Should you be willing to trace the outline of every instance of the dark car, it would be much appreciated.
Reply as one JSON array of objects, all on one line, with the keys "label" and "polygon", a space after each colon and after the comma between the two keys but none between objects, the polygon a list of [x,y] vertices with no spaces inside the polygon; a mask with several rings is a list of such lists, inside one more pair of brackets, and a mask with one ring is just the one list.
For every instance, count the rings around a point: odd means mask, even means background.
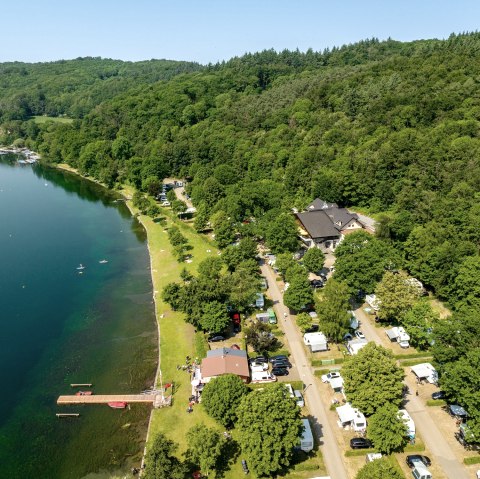
[{"label": "dark car", "polygon": [[350,447],[353,449],[363,449],[372,448],[373,446],[372,442],[368,439],[361,437],[355,437],[350,440]]},{"label": "dark car", "polygon": [[208,339],[209,342],[217,342],[224,341],[225,339],[225,337],[221,335],[210,335]]},{"label": "dark car", "polygon": [[432,394],[431,396],[433,400],[438,400],[447,398],[446,397],[446,393],[443,391],[437,391],[433,393]]},{"label": "dark car", "polygon": [[233,328],[233,332],[235,333],[239,333],[241,330],[241,325],[236,323],[234,323]]},{"label": "dark car", "polygon": [[288,362],[288,356],[284,355],[274,355],[276,356],[271,356],[269,359],[270,362],[273,362],[277,360],[287,360]]},{"label": "dark car", "polygon": [[246,475],[247,473],[248,475],[249,471],[246,460],[242,460],[241,462],[243,471]]},{"label": "dark car", "polygon": [[419,455],[409,455],[407,456],[406,457],[406,462],[408,466],[412,468],[415,466],[415,462],[420,462],[427,467],[431,465],[431,460],[427,456]]},{"label": "dark car", "polygon": [[276,361],[272,361],[272,367],[275,368],[279,367],[284,368],[291,368],[292,366],[292,364],[287,360],[274,360]]},{"label": "dark car", "polygon": [[287,376],[289,373],[288,369],[285,367],[273,367],[272,371],[271,371],[274,376]]},{"label": "dark car", "polygon": [[319,325],[317,324],[312,324],[309,328],[305,330],[305,333],[309,333],[318,332],[319,330]]},{"label": "dark car", "polygon": [[265,357],[261,356],[257,356],[259,357],[249,358],[249,363],[254,363],[252,362],[261,363],[268,363],[268,361]]}]

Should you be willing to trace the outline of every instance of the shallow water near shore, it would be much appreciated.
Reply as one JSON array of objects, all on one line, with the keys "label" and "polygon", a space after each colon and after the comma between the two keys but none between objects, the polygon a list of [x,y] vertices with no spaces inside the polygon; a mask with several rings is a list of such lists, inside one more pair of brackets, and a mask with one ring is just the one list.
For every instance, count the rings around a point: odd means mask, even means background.
[{"label": "shallow water near shore", "polygon": [[[69,383],[93,383],[94,394],[137,393],[152,384],[157,361],[157,337],[146,236],[143,228],[130,214],[126,206],[111,193],[99,186],[69,173],[39,166],[18,165],[14,156],[0,156],[0,379],[3,389],[0,400],[0,477],[72,479],[102,477],[126,472],[141,459],[150,407],[135,404],[126,410],[113,410],[105,406],[55,406],[58,395],[74,393]],[[81,413],[78,419],[57,419],[55,413]],[[109,263],[98,263],[105,258]]]}]

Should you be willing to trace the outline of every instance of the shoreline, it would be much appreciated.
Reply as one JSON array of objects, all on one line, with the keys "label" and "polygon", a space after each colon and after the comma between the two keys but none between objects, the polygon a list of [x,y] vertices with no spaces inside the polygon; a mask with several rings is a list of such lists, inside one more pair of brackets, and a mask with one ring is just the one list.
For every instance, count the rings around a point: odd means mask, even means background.
[{"label": "shoreline", "polygon": [[[152,250],[150,241],[152,235],[145,221],[136,209],[131,203],[132,195],[128,193],[124,186],[118,193],[125,199],[125,203],[133,218],[136,218],[143,227],[147,237],[147,248],[149,256],[150,268],[150,273],[152,284],[152,297],[154,305],[154,311],[157,329],[157,345],[158,349],[157,366],[153,382],[153,386],[156,390],[160,372],[161,365],[160,316],[158,310],[158,304],[156,296],[156,279],[154,275],[153,258]],[[104,187],[110,191],[116,192],[118,190],[113,190],[101,182],[93,178],[84,176],[76,169],[65,163],[51,164],[47,166],[72,173],[82,178]],[[152,408],[150,412],[145,440],[145,444],[141,462],[141,472],[146,456],[147,446],[150,436],[152,421],[153,420],[154,408]]]}]

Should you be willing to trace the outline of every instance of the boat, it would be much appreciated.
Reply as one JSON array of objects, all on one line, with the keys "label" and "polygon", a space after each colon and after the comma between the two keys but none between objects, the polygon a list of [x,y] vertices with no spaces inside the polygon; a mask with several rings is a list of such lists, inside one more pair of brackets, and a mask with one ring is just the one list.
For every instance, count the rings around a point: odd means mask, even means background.
[{"label": "boat", "polygon": [[74,394],[77,396],[90,396],[94,393],[91,391],[79,391]]},{"label": "boat", "polygon": [[107,261],[109,260],[103,259],[98,262],[101,264],[105,264],[109,262]]},{"label": "boat", "polygon": [[78,267],[76,269],[78,270],[82,270],[86,268],[80,263]]},{"label": "boat", "polygon": [[127,402],[120,401],[117,401],[113,402],[109,402],[107,403],[110,408],[117,409],[124,409],[126,408],[128,404]]}]

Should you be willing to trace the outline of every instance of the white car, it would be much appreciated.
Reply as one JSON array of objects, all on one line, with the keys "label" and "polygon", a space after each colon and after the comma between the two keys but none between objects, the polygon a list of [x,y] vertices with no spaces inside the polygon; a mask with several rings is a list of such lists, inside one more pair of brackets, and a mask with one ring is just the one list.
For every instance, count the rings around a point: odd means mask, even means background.
[{"label": "white car", "polygon": [[362,331],[358,330],[355,331],[355,336],[359,339],[365,339],[365,336]]},{"label": "white car", "polygon": [[170,206],[170,202],[168,201],[163,201],[162,204],[162,206]]},{"label": "white car", "polygon": [[337,378],[341,377],[340,373],[338,372],[331,372],[329,373],[321,376],[321,378],[322,382],[326,383],[335,378]]}]

